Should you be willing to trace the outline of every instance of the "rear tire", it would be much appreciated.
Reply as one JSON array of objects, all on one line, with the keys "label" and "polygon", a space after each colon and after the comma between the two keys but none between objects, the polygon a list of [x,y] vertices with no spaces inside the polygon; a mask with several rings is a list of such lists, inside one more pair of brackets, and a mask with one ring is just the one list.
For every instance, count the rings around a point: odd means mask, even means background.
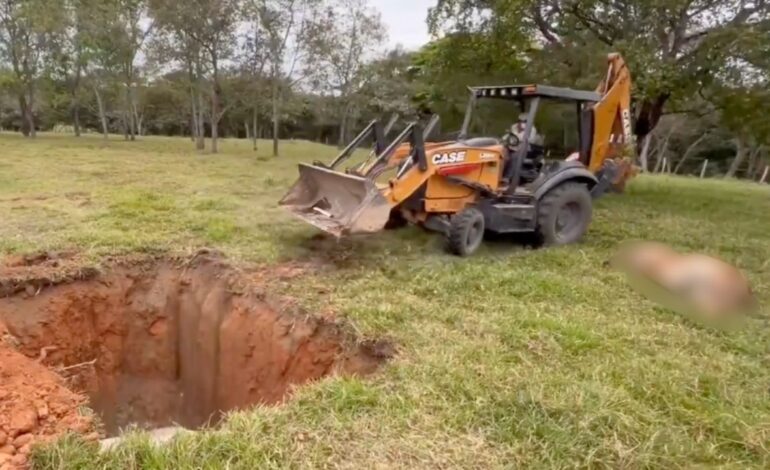
[{"label": "rear tire", "polygon": [[538,208],[537,233],[540,242],[546,246],[560,246],[575,243],[582,239],[591,223],[593,209],[591,194],[586,184],[572,182],[566,182],[549,191],[539,202]]},{"label": "rear tire", "polygon": [[485,227],[485,220],[482,212],[473,206],[465,209],[451,218],[449,230],[447,236],[447,246],[449,251],[454,254],[460,256],[468,256],[477,251],[484,239]]}]

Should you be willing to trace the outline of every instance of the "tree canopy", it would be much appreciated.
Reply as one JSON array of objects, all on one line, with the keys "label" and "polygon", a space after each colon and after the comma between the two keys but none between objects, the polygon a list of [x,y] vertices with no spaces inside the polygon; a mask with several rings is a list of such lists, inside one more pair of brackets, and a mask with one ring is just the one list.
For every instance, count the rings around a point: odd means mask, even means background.
[{"label": "tree canopy", "polygon": [[[278,155],[280,139],[291,137],[341,144],[375,117],[387,119],[393,112],[410,119],[432,113],[441,115],[443,130],[460,127],[469,85],[521,82],[540,82],[592,90],[604,75],[603,62],[608,52],[621,52],[629,64],[634,84],[635,125],[639,154],[655,168],[666,159],[682,172],[693,172],[706,157],[715,163],[714,170],[737,176],[752,176],[767,163],[770,62],[770,2],[759,0],[436,0],[425,19],[434,39],[415,51],[385,48],[388,32],[377,10],[366,0],[98,0],[0,0],[0,126],[34,137],[36,130],[71,129],[77,136],[83,131],[123,134],[128,141],[149,133],[189,135],[198,149],[216,152],[218,136],[252,138],[256,150],[260,138],[273,138],[273,153]],[[540,126],[553,134],[570,122],[558,111],[552,111]],[[506,119],[491,112],[489,132],[502,132]]]}]

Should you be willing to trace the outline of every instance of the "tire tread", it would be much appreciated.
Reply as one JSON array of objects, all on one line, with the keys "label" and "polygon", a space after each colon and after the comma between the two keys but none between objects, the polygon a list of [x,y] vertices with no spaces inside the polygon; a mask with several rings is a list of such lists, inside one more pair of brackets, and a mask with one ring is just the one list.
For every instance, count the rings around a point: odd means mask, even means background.
[{"label": "tire tread", "polygon": [[449,251],[454,254],[460,256],[467,256],[471,254],[468,250],[468,246],[466,246],[465,240],[467,232],[479,217],[483,218],[483,214],[476,208],[471,207],[465,209],[459,213],[452,217],[449,230],[447,237],[447,243]]}]

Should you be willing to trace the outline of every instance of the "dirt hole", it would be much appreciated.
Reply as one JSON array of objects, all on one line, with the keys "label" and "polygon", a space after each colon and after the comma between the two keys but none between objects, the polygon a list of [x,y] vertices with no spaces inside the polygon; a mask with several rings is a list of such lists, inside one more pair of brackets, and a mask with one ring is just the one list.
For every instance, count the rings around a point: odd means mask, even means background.
[{"label": "dirt hole", "polygon": [[264,274],[255,277],[232,268],[217,255],[202,254],[184,262],[169,259],[137,262],[116,262],[100,270],[70,269],[66,275],[49,275],[63,270],[59,260],[52,267],[46,259],[17,264],[14,277],[4,273],[0,286],[0,316],[23,354],[44,364],[63,375],[71,389],[87,394],[93,409],[99,414],[107,435],[114,435],[131,424],[150,429],[174,425],[195,428],[216,423],[224,412],[260,404],[279,404],[290,394],[292,387],[334,374],[370,374],[393,353],[387,342],[357,341],[347,329],[334,322],[307,315],[264,291]]}]

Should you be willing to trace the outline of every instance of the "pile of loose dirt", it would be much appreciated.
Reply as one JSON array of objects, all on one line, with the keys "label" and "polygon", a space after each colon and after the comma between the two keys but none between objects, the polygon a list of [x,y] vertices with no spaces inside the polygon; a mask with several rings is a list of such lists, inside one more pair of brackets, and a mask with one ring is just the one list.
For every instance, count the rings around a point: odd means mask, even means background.
[{"label": "pile of loose dirt", "polygon": [[[0,323],[6,324],[13,347],[3,347],[2,374],[3,405],[20,412],[3,413],[22,424],[0,423],[9,440],[21,434],[56,435],[70,428],[89,435],[91,423],[76,413],[85,400],[73,391],[84,395],[101,419],[103,435],[114,435],[127,426],[137,425],[148,429],[176,425],[193,428],[217,422],[225,412],[260,404],[279,404],[290,395],[293,387],[334,374],[369,375],[394,353],[387,342],[357,340],[345,326],[301,312],[291,300],[276,298],[264,289],[269,270],[236,270],[215,253],[201,253],[189,260],[147,258],[113,259],[97,270],[45,256],[4,266],[0,273],[0,306]],[[301,271],[300,267],[276,267],[277,277],[291,280]]]},{"label": "pile of loose dirt", "polygon": [[38,362],[23,355],[16,350],[13,338],[0,322],[0,468],[4,470],[7,468],[24,467],[33,444],[51,439],[71,431],[85,434],[88,439],[95,440],[99,438],[98,434],[92,434],[93,424],[91,417],[80,415],[79,410],[87,401],[84,397],[69,390],[61,377]]}]

